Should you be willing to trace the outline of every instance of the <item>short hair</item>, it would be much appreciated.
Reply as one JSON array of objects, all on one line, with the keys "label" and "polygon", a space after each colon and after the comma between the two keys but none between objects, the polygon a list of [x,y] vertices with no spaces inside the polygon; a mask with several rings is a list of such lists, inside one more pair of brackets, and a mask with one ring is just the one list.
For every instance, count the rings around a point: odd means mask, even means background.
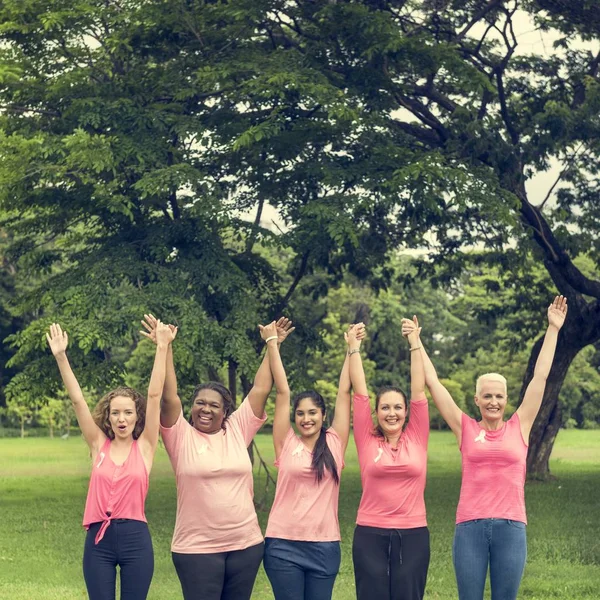
[{"label": "short hair", "polygon": [[506,394],[507,392],[507,381],[505,377],[500,374],[491,372],[493,373],[486,373],[478,377],[476,384],[476,396],[480,396],[482,384],[485,381],[496,381],[502,383],[504,386]]},{"label": "short hair", "polygon": [[120,386],[106,394],[101,399],[96,406],[92,414],[95,423],[109,439],[113,440],[115,435],[110,423],[110,405],[112,400],[119,396],[127,397],[134,401],[137,417],[137,421],[134,428],[133,435],[133,439],[138,439],[143,431],[145,426],[146,406],[147,402],[145,397],[134,389],[126,386]]}]

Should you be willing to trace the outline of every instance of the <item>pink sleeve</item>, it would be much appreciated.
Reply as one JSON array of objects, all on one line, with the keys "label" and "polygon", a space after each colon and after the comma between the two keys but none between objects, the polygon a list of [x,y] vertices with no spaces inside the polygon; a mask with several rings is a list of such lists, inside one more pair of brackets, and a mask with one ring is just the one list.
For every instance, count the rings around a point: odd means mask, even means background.
[{"label": "pink sleeve", "polygon": [[174,467],[176,466],[177,460],[184,435],[187,427],[192,427],[184,418],[182,411],[177,420],[173,426],[169,427],[160,426],[161,435],[167,452]]},{"label": "pink sleeve", "polygon": [[267,419],[267,415],[264,411],[261,418],[255,416],[247,397],[237,410],[233,412],[226,423],[226,427],[232,427],[241,432],[241,434],[245,442],[246,446],[250,445],[255,435]]},{"label": "pink sleeve", "polygon": [[364,447],[373,434],[373,422],[371,416],[371,409],[369,396],[354,394],[353,399],[353,427],[355,442],[359,453]]},{"label": "pink sleeve", "polygon": [[409,422],[406,428],[406,432],[407,436],[418,444],[427,448],[429,435],[429,421],[428,402],[424,393],[415,398],[410,400],[410,411]]},{"label": "pink sleeve", "polygon": [[274,466],[279,467],[281,460],[282,456],[283,456],[288,452],[290,445],[295,438],[296,440],[296,436],[292,427],[290,427],[287,434],[284,440],[283,446],[279,455],[279,458],[274,461]]}]

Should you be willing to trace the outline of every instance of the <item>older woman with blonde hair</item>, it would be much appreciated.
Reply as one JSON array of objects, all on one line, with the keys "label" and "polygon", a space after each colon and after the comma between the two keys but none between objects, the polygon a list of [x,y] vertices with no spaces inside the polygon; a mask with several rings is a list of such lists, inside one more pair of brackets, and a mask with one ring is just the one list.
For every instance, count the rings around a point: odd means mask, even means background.
[{"label": "older woman with blonde hair", "polygon": [[[457,512],[453,551],[453,558],[458,588],[459,600],[482,600],[489,566],[492,598],[496,600],[516,600],[526,560],[526,516],[524,490],[529,434],[542,402],[546,383],[553,361],[559,332],[567,316],[567,298],[558,295],[547,309],[548,326],[536,363],[533,376],[526,389],[520,406],[508,420],[503,419],[508,400],[506,379],[498,373],[487,373],[479,377],[476,384],[475,403],[480,413],[480,420],[469,417],[456,404],[448,391],[438,379],[435,369],[424,348],[419,344],[424,362],[426,383],[440,413],[456,436],[462,457],[462,482]],[[403,334],[412,335],[420,331],[417,319],[413,316],[413,320],[403,319]]]}]

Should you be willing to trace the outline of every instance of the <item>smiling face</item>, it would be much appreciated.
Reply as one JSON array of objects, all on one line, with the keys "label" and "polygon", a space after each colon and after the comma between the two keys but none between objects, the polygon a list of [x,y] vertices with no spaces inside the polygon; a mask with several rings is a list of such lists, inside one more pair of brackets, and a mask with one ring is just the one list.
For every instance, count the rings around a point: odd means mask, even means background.
[{"label": "smiling face", "polygon": [[497,379],[483,379],[478,382],[478,390],[474,398],[475,402],[479,409],[483,420],[492,423],[502,421],[507,402],[507,390],[505,382]]},{"label": "smiling face", "polygon": [[225,416],[224,403],[221,394],[215,390],[207,388],[200,390],[196,395],[193,402],[191,413],[191,418],[193,426],[198,430],[204,433],[213,434],[221,430]]},{"label": "smiling face", "polygon": [[379,397],[376,409],[377,422],[385,437],[393,437],[400,434],[406,420],[406,399],[402,394],[396,391],[387,391]]},{"label": "smiling face", "polygon": [[298,402],[294,412],[294,418],[297,429],[300,435],[307,438],[312,436],[319,435],[323,426],[325,415],[322,409],[316,405],[311,398],[307,397],[302,399]]},{"label": "smiling face", "polygon": [[110,401],[109,418],[110,426],[114,434],[115,439],[126,439],[133,434],[138,418],[135,401],[129,397],[120,395],[115,397]]}]

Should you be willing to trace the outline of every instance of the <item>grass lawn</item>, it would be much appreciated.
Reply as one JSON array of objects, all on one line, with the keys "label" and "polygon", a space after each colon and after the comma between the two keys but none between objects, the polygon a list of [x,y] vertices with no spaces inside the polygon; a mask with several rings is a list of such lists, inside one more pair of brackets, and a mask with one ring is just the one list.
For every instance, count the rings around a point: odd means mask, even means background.
[{"label": "grass lawn", "polygon": [[[81,526],[90,466],[86,446],[81,438],[61,439],[30,438],[26,439],[0,439],[0,599],[23,600],[69,600],[86,598],[81,566],[85,530]],[[528,515],[528,561],[519,597],[529,599],[598,600],[600,594],[600,431],[567,430],[560,433],[553,453],[552,470],[558,480],[544,484],[528,484],[526,492]],[[460,481],[459,453],[451,432],[431,432],[426,500],[432,552],[426,598],[456,600],[457,596],[451,560],[451,547]],[[176,497],[173,474],[164,450],[159,449],[152,473],[146,511],[154,543],[156,567],[149,599],[164,600],[181,598],[180,588],[170,557],[170,540],[174,525]],[[340,522],[342,529],[342,563],[334,594],[336,600],[355,598],[351,553],[351,540],[361,489],[355,449],[352,440],[347,453],[340,494]],[[262,567],[254,589],[253,599],[265,600],[273,597]],[[259,435],[257,441],[261,453],[271,465],[273,458],[271,436]],[[273,490],[265,501],[266,510],[258,513],[264,531]],[[258,476],[255,488],[257,498],[264,496],[264,479]]]}]

